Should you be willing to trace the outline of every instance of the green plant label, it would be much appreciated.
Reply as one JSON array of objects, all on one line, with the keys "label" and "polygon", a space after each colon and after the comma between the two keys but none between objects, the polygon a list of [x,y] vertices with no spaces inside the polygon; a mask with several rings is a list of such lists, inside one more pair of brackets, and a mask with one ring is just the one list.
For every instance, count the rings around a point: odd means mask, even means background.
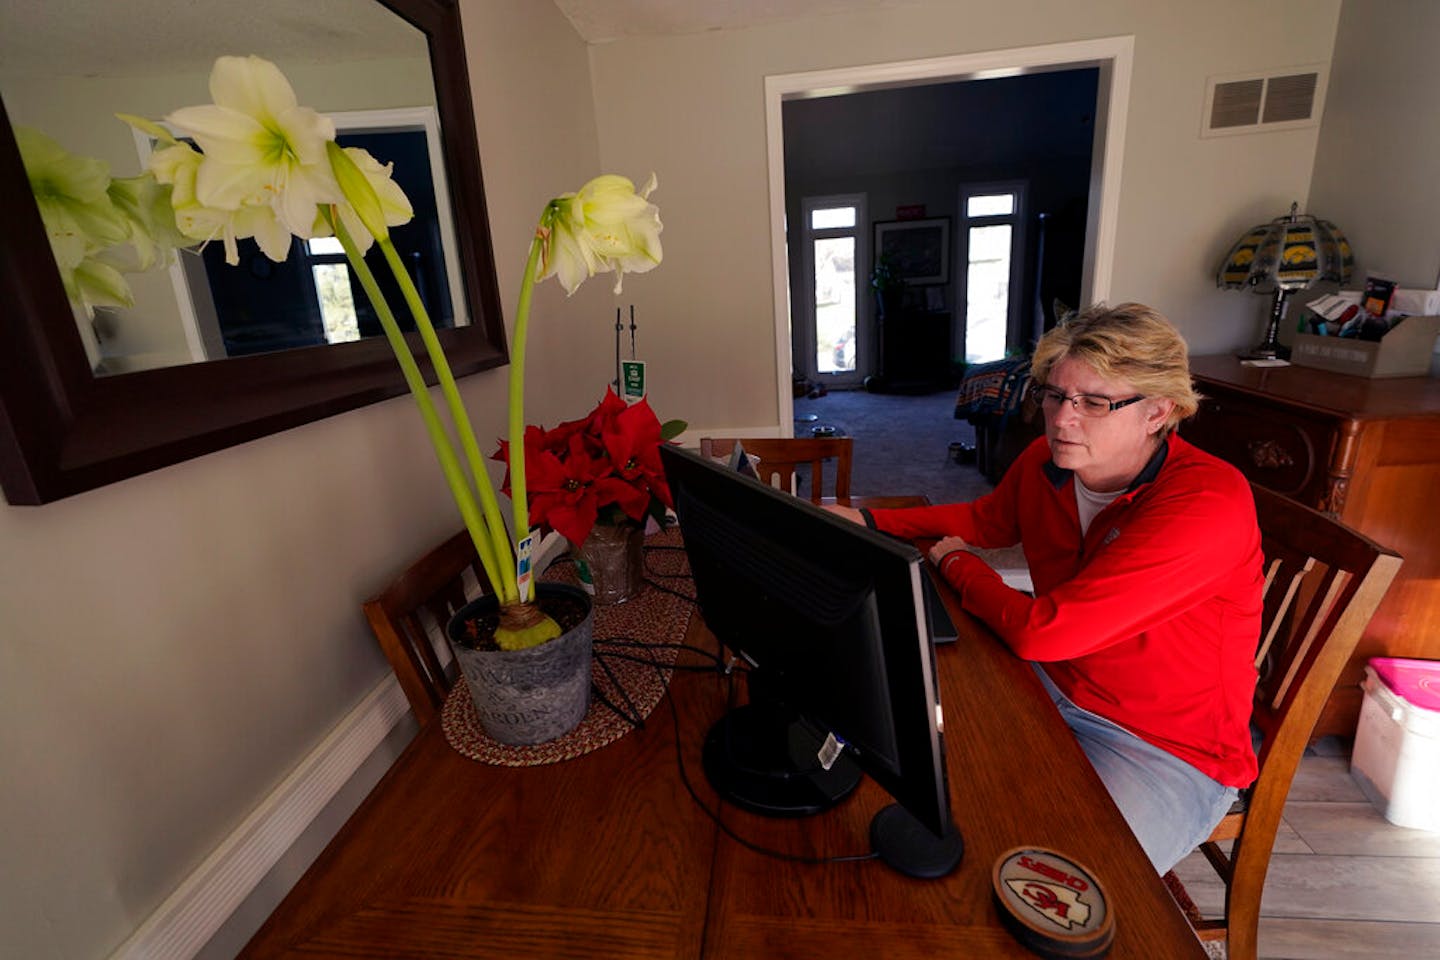
[{"label": "green plant label", "polygon": [[629,403],[634,403],[644,398],[646,391],[646,381],[645,362],[636,360],[622,361],[621,370],[622,399]]}]

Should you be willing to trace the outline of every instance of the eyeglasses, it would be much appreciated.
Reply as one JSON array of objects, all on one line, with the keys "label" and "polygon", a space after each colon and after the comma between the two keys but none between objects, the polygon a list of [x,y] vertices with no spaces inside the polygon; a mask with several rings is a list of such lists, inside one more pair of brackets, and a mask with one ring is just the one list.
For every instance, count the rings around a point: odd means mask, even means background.
[{"label": "eyeglasses", "polygon": [[1066,401],[1070,402],[1081,416],[1093,418],[1103,417],[1114,411],[1146,399],[1142,394],[1121,400],[1115,400],[1101,395],[1083,394],[1068,396],[1061,391],[1049,386],[1036,386],[1035,391],[1041,406],[1046,412],[1053,413]]}]

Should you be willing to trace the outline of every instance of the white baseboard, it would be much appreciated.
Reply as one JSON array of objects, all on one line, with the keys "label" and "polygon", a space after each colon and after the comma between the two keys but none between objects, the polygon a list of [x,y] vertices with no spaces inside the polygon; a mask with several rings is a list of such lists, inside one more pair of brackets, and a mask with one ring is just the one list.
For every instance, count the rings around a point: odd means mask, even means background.
[{"label": "white baseboard", "polygon": [[410,710],[396,677],[388,675],[337,726],[180,885],[111,956],[111,960],[189,960],[199,952],[399,722]]},{"label": "white baseboard", "polygon": [[763,426],[727,426],[699,428],[689,427],[675,439],[680,445],[693,449],[698,449],[700,438],[705,437],[772,438],[788,437],[792,433],[786,433],[780,425],[771,424]]}]

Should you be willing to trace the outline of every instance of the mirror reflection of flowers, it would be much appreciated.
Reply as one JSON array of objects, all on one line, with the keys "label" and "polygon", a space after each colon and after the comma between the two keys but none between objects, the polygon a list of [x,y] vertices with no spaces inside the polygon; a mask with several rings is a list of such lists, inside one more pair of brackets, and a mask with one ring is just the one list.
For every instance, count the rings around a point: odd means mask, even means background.
[{"label": "mirror reflection of flowers", "polygon": [[[517,572],[518,547],[530,534],[525,462],[516,464],[511,475],[513,527],[508,531],[468,416],[428,312],[388,233],[411,218],[410,203],[390,177],[391,169],[360,149],[339,147],[333,122],[299,103],[289,83],[277,66],[259,57],[218,58],[209,81],[214,103],[182,108],[165,116],[169,127],[134,115],[120,117],[160,142],[149,164],[154,179],[169,189],[176,226],[194,242],[222,241],[229,263],[237,262],[236,242],[252,237],[270,260],[284,261],[292,239],[334,235],[371,303],[419,410],[443,473],[501,605],[501,623],[494,640],[505,649],[523,649],[560,635],[560,626],[522,592]],[[646,272],[662,260],[659,211],[647,198],[656,185],[654,175],[639,192],[628,178],[605,174],[546,203],[531,239],[512,332],[507,425],[510,444],[522,444],[525,350],[534,284],[554,274],[569,294],[594,274],[615,271],[617,294],[624,274]],[[378,247],[402,294],[434,368],[451,424],[442,422],[410,348],[363,255],[372,244]],[[194,140],[194,147],[170,133],[170,126]]]},{"label": "mirror reflection of flowers", "polygon": [[108,164],[99,159],[74,155],[40,130],[18,125],[14,130],[23,165],[68,299],[89,318],[97,307],[133,307],[133,295],[123,274],[143,271],[166,262],[170,250],[191,241],[176,228],[168,189],[147,172],[134,177],[113,178]]},{"label": "mirror reflection of flowers", "polygon": [[[643,524],[648,516],[663,524],[666,508],[674,506],[658,452],[661,444],[679,435],[688,426],[683,420],[660,422],[645,399],[629,405],[608,388],[604,399],[584,418],[563,423],[548,431],[533,425],[526,428],[525,441],[531,524],[559,532],[576,547],[583,543],[596,523],[616,525],[627,519]],[[510,444],[503,442],[494,459],[510,464]],[[511,494],[508,474],[503,491]]]}]

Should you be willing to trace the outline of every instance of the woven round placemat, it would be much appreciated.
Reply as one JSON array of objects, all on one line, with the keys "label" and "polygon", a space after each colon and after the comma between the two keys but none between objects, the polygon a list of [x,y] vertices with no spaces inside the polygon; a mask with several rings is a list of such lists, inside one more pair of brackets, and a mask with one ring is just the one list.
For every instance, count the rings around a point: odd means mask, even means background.
[{"label": "woven round placemat", "polygon": [[[462,755],[484,763],[507,766],[537,766],[572,759],[616,741],[636,727],[603,701],[644,720],[664,696],[678,651],[671,645],[683,642],[694,603],[648,584],[635,596],[623,604],[595,607],[595,658],[592,667],[592,683],[605,699],[593,695],[586,717],[568,735],[534,746],[505,746],[489,737],[481,726],[469,690],[463,679],[454,683],[442,709],[442,728],[449,744]],[[687,585],[667,578],[684,568],[683,553],[654,551],[651,547],[679,546],[678,533],[668,531],[646,538],[646,567],[652,577],[686,593]],[[574,583],[573,565],[559,564],[544,578]]]}]

